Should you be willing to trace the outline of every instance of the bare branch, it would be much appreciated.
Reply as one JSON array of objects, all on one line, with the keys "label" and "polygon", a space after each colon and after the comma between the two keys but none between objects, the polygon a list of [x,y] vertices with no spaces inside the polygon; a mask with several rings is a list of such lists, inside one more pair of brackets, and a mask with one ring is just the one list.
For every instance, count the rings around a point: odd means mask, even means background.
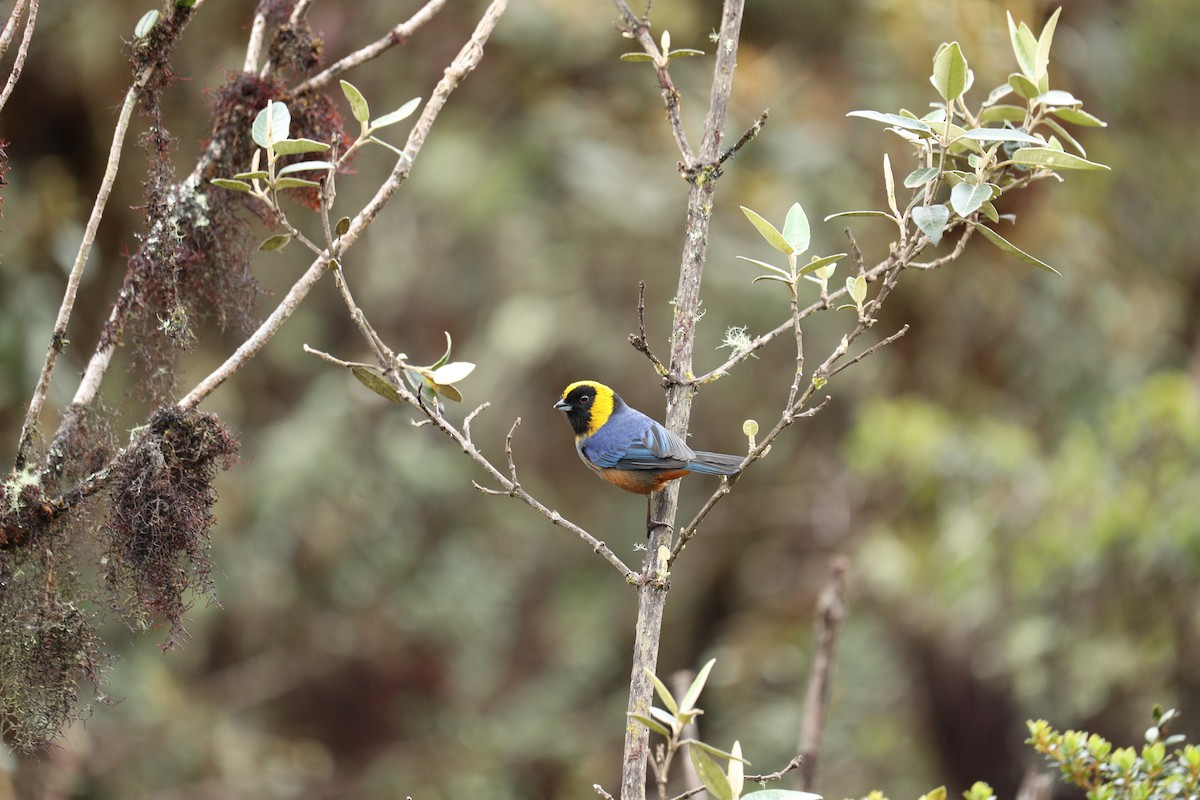
[{"label": "bare branch", "polygon": [[840,365],[828,373],[828,377],[832,377],[847,368],[857,363],[887,345],[890,344],[903,336],[908,332],[910,325],[906,323],[895,333],[881,340],[850,360]]},{"label": "bare branch", "polygon": [[647,6],[646,15],[641,18],[637,17],[624,0],[613,0],[622,17],[626,27],[622,32],[625,37],[637,40],[645,52],[654,60],[655,70],[666,108],[667,117],[682,159],[682,168],[686,175],[696,168],[696,155],[688,141],[687,135],[681,117],[680,94],[674,85],[668,69],[667,53],[660,53],[658,45],[650,34],[648,18],[649,6]]},{"label": "bare branch", "polygon": [[809,677],[800,734],[800,750],[802,762],[798,784],[801,791],[815,786],[822,738],[826,722],[830,693],[832,668],[835,658],[837,638],[847,612],[845,602],[846,578],[849,562],[843,555],[831,558],[829,581],[819,597],[814,618],[814,630],[817,647]]},{"label": "bare branch", "polygon": [[2,32],[0,32],[0,59],[6,53],[20,21],[24,15],[28,0],[17,0],[13,8],[9,18]]},{"label": "bare branch", "polygon": [[[0,110],[6,104],[23,70],[35,24],[39,6],[39,0],[28,0],[28,9],[25,24],[25,30],[8,79],[0,96]],[[8,27],[17,16],[17,12],[14,8],[14,13],[5,29],[3,36],[12,37]],[[2,43],[3,48],[7,48],[9,42],[5,39]]]},{"label": "bare branch", "polygon": [[292,90],[292,95],[320,88],[352,69],[377,57],[392,47],[403,44],[421,27],[434,17],[445,4],[446,0],[428,0],[429,1],[409,19],[397,25],[381,38],[341,59],[311,78],[301,83]]},{"label": "bare branch", "polygon": [[259,8],[254,17],[251,28],[243,67],[243,71],[249,73],[256,72],[258,63],[264,43],[266,27],[266,15],[265,4],[259,4]]},{"label": "bare branch", "polygon": [[769,109],[765,109],[760,116],[752,126],[746,130],[736,143],[723,152],[718,161],[718,165],[722,165],[727,161],[733,158],[742,148],[756,137],[767,123],[769,116]]}]

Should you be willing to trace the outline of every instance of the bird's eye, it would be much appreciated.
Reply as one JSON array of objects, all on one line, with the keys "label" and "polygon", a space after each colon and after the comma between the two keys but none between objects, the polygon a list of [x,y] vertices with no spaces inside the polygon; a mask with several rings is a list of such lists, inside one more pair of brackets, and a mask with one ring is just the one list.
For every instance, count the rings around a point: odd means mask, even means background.
[{"label": "bird's eye", "polygon": [[591,398],[590,396],[585,394],[580,397],[580,401],[582,404],[586,404],[590,402]]}]

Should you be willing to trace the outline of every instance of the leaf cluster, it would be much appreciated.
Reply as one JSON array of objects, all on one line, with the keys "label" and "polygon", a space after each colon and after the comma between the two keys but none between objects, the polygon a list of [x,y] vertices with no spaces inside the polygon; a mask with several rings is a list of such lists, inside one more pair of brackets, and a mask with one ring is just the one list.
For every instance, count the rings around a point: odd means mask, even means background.
[{"label": "leaf cluster", "polygon": [[975,106],[968,106],[966,98],[976,79],[958,42],[944,43],[935,53],[930,81],[941,99],[932,103],[932,110],[920,116],[904,108],[897,113],[874,110],[854,110],[847,115],[875,121],[911,145],[917,164],[900,182],[911,194],[901,207],[889,158],[883,157],[888,210],[846,211],[829,217],[867,216],[887,218],[899,227],[902,243],[909,237],[908,224],[912,223],[929,244],[937,246],[945,234],[956,228],[971,227],[1000,249],[1043,269],[1056,270],[1018,248],[983,221],[997,225],[1003,218],[994,204],[1007,192],[1045,178],[1060,179],[1063,170],[1108,170],[1108,166],[1088,159],[1085,149],[1063,124],[1102,128],[1105,123],[1082,109],[1082,102],[1066,91],[1051,88],[1048,64],[1059,8],[1036,38],[1027,25],[1008,18],[1010,37],[1018,69]]},{"label": "leaf cluster", "polygon": [[1076,730],[1058,731],[1044,720],[1028,721],[1030,738],[1026,741],[1058,768],[1063,780],[1086,791],[1088,800],[1173,800],[1177,798],[1195,798],[1200,791],[1200,748],[1193,744],[1186,744],[1186,736],[1167,733],[1167,727],[1179,714],[1173,709],[1165,710],[1155,707],[1154,724],[1145,733],[1145,744],[1139,749],[1132,747],[1114,748],[1110,742],[1095,734]]}]

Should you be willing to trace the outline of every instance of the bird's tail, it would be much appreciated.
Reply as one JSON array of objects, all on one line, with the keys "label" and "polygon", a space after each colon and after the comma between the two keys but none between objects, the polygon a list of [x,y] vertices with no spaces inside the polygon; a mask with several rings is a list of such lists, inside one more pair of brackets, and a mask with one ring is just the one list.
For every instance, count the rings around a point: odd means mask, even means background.
[{"label": "bird's tail", "polygon": [[693,472],[707,474],[730,476],[737,473],[744,457],[710,452],[699,451],[695,453],[695,458],[688,462],[687,468]]}]

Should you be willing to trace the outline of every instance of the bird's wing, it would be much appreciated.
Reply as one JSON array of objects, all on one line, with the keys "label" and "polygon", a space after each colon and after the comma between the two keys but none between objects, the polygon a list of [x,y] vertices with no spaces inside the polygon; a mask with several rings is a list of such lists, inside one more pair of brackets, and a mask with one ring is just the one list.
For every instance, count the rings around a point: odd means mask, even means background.
[{"label": "bird's wing", "polygon": [[650,424],[646,427],[642,436],[628,446],[613,466],[619,469],[675,469],[684,468],[696,456],[681,438],[653,420],[649,420]]},{"label": "bird's wing", "polygon": [[676,469],[684,467],[695,455],[683,440],[641,412],[626,407],[619,415],[615,415],[600,430],[580,446],[585,459],[599,468],[632,469]]}]

